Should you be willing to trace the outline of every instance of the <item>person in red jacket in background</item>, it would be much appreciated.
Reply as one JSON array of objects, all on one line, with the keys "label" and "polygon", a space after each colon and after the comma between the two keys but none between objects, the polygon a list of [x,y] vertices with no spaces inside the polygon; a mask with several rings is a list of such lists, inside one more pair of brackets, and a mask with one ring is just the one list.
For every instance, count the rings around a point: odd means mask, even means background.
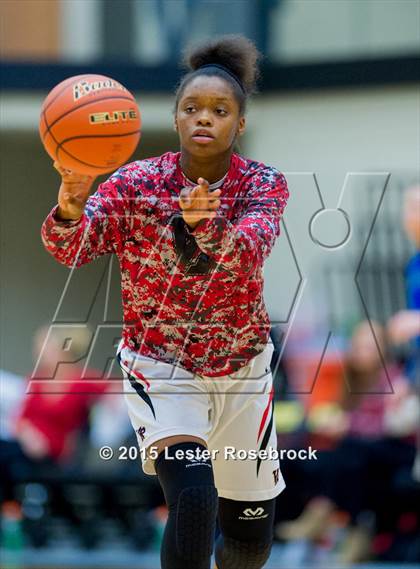
[{"label": "person in red jacket in background", "polygon": [[[57,366],[62,358],[62,345],[66,338],[60,328],[52,328],[49,336],[47,327],[37,330],[34,339],[34,355],[36,360],[41,353],[40,364],[30,379],[12,430],[15,440],[0,441],[1,499],[13,499],[13,488],[14,480],[22,476],[29,477],[40,468],[63,466],[70,462],[74,454],[79,433],[87,423],[91,408],[101,395],[105,393],[110,385],[108,381],[83,379],[82,375],[88,378],[93,376],[92,372],[83,374],[83,370],[80,364],[63,363]],[[74,329],[72,333],[72,342],[68,351],[69,359],[87,349],[91,335],[88,330]],[[54,377],[50,378],[50,369],[55,369]]]}]

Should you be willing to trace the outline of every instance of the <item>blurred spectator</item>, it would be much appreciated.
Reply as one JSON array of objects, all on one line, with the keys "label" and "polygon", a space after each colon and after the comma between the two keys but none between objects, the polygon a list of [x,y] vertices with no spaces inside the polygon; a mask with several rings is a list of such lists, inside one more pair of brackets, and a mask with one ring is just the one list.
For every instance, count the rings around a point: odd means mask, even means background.
[{"label": "blurred spectator", "polygon": [[[403,213],[403,222],[404,228],[408,236],[413,243],[416,250],[413,256],[409,262],[406,270],[407,290],[407,304],[408,310],[403,310],[397,313],[390,321],[388,325],[388,332],[391,339],[396,344],[405,342],[415,339],[417,353],[420,348],[420,186],[412,186],[406,190],[404,198]],[[410,370],[414,372],[414,368]]]},{"label": "blurred spectator", "polygon": [[[411,354],[408,359],[407,370],[407,375],[416,386],[418,396],[420,396],[420,186],[412,186],[407,189],[404,196],[403,215],[403,225],[408,236],[414,244],[416,251],[409,262],[406,270],[407,292],[407,310],[403,310],[397,313],[388,323],[388,332],[392,342],[398,344],[411,341]],[[416,480],[420,482],[420,433],[417,432],[417,455],[413,472]]]},{"label": "blurred spectator", "polygon": [[[308,498],[314,497],[297,520],[277,526],[277,536],[288,540],[301,539],[316,540],[322,537],[334,521],[334,512],[338,509],[348,513],[350,526],[340,561],[345,562],[357,562],[367,556],[372,544],[373,516],[367,516],[365,512],[374,512],[378,519],[378,524],[390,528],[403,507],[413,507],[409,472],[414,460],[414,432],[420,416],[418,402],[413,391],[397,366],[391,363],[387,355],[384,330],[377,323],[363,322],[355,330],[345,359],[342,395],[334,402],[321,402],[310,409],[307,424],[309,442],[316,448],[325,448],[318,455],[318,461],[296,464],[292,466],[291,479],[297,468],[303,471],[296,476],[300,485],[304,485]],[[410,496],[405,504],[401,497]]]},{"label": "blurred spectator", "polygon": [[[29,478],[37,472],[68,464],[76,451],[77,436],[87,423],[90,409],[96,400],[108,389],[109,383],[103,380],[91,381],[82,378],[82,368],[77,364],[56,365],[61,361],[63,342],[68,339],[60,336],[60,330],[55,329],[54,338],[49,336],[47,343],[48,329],[42,328],[34,336],[34,354],[36,359],[42,350],[42,367],[37,369],[37,377],[48,377],[48,373],[43,374],[43,368],[56,370],[53,378],[29,381],[20,411],[13,427],[13,440],[1,440],[0,457],[1,487],[2,499],[13,499],[13,486],[16,479]],[[71,344],[67,351],[70,358],[75,359],[75,355],[87,349],[91,335],[87,330],[75,329],[72,332]]]},{"label": "blurred spectator", "polygon": [[0,368],[0,440],[10,440],[13,436],[13,428],[22,403],[24,398],[26,385],[25,379],[22,377]]}]

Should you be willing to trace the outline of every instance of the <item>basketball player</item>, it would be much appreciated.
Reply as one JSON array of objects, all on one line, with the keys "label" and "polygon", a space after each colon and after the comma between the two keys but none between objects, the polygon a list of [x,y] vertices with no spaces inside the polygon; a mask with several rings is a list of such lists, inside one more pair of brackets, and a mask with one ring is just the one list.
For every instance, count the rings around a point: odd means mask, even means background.
[{"label": "basketball player", "polygon": [[[89,197],[93,178],[68,171],[55,164],[62,177],[57,204],[42,225],[42,238],[47,249],[58,261],[70,267],[82,265],[106,253],[116,253],[121,268],[124,329],[117,355],[125,377],[127,408],[141,449],[147,451],[142,457],[144,472],[157,475],[168,503],[169,515],[161,551],[163,569],[209,569],[218,515],[221,532],[215,547],[217,569],[261,569],[269,557],[272,541],[275,497],[285,488],[277,457],[252,456],[250,452],[277,450],[272,411],[272,379],[269,367],[273,349],[269,342],[270,324],[264,303],[262,267],[280,231],[279,223],[289,195],[285,177],[273,167],[245,158],[234,152],[235,143],[245,130],[245,105],[256,84],[258,54],[254,45],[242,36],[226,36],[191,49],[185,57],[190,70],[182,79],[176,93],[174,126],[179,135],[180,152],[134,162],[119,169]],[[232,449],[246,452],[245,460],[235,459]]]}]

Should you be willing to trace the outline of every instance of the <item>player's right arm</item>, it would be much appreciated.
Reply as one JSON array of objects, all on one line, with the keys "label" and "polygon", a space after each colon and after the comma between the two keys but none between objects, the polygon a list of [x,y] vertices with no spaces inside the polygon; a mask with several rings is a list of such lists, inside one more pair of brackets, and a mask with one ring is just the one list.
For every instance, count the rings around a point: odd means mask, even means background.
[{"label": "player's right arm", "polygon": [[107,181],[100,185],[94,194],[90,196],[90,192],[95,180],[94,176],[86,176],[66,170],[56,163],[54,165],[62,177],[58,198],[58,205],[54,207],[44,222],[41,231],[42,240],[47,250],[59,262],[70,267],[78,267],[104,254],[117,252],[125,238],[127,227],[127,222],[130,216],[130,201],[123,169],[118,170]]}]

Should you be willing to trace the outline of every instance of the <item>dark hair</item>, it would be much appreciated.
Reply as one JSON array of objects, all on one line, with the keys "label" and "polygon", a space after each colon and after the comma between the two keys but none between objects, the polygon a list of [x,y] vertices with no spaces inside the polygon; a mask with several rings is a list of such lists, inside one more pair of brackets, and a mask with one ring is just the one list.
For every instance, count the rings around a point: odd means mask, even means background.
[{"label": "dark hair", "polygon": [[254,43],[243,36],[237,35],[225,35],[218,38],[188,47],[185,51],[183,57],[183,66],[190,70],[187,74],[183,76],[176,90],[175,111],[186,87],[192,80],[199,76],[218,76],[229,83],[238,102],[241,116],[245,111],[247,99],[256,91],[256,82],[259,76],[258,63],[260,55]]}]

